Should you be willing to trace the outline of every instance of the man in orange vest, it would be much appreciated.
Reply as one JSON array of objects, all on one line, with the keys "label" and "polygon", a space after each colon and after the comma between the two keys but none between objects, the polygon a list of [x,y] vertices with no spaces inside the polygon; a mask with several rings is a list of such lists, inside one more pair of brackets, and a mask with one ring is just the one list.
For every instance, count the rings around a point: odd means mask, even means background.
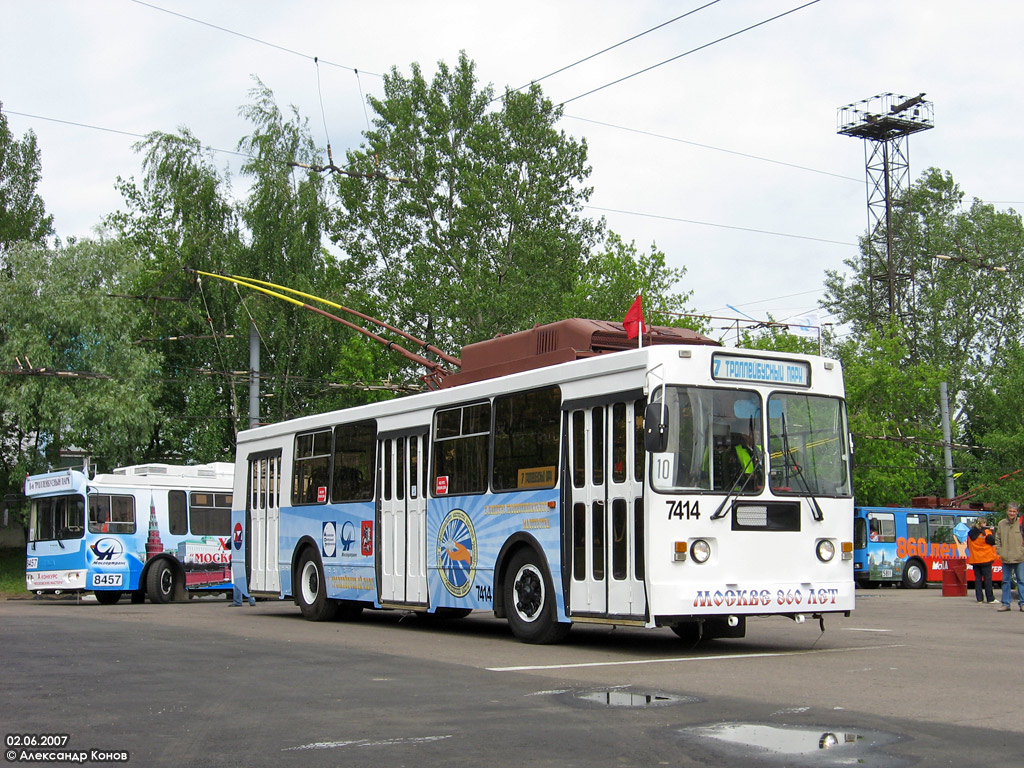
[{"label": "man in orange vest", "polygon": [[975,521],[967,536],[968,562],[973,567],[976,599],[980,603],[995,603],[992,574],[993,562],[996,557],[996,553],[994,532],[985,518],[979,517]]}]

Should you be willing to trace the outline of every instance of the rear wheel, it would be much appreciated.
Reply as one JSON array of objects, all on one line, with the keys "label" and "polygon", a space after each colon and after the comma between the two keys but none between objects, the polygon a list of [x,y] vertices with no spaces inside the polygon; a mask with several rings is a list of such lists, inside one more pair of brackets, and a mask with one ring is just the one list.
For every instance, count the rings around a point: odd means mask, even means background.
[{"label": "rear wheel", "polygon": [[318,554],[315,550],[308,548],[303,552],[298,565],[298,579],[296,587],[296,596],[304,618],[313,621],[326,621],[334,618],[338,610],[338,602],[327,598],[323,567]]},{"label": "rear wheel", "polygon": [[122,591],[103,590],[105,591],[97,591],[94,593],[98,602],[103,605],[112,605],[117,603],[122,595]]},{"label": "rear wheel", "polygon": [[554,593],[549,575],[539,556],[532,549],[522,549],[513,556],[508,571],[510,576],[505,583],[505,603],[509,625],[514,635],[523,642],[535,644],[549,644],[561,642],[568,634],[572,624],[558,622],[554,600]]},{"label": "rear wheel", "polygon": [[151,601],[156,604],[165,604],[170,602],[174,594],[176,579],[173,568],[165,561],[159,561],[151,566],[147,576],[147,593]]},{"label": "rear wheel", "polygon": [[920,561],[916,559],[912,559],[905,564],[902,580],[904,588],[915,589],[925,588],[926,584],[926,578],[927,574],[924,564]]}]

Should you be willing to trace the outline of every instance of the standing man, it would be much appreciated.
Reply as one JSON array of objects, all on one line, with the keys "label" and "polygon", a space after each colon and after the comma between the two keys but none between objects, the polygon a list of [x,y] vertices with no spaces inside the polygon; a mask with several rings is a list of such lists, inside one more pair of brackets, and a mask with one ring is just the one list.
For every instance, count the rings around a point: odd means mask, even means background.
[{"label": "standing man", "polygon": [[997,553],[1002,560],[1002,584],[1001,605],[997,610],[1001,612],[1010,611],[1012,592],[1011,582],[1015,578],[1017,583],[1019,610],[1024,611],[1024,560],[1024,542],[1019,515],[1019,506],[1017,502],[1010,502],[1007,507],[1007,516],[997,524],[995,539]]}]

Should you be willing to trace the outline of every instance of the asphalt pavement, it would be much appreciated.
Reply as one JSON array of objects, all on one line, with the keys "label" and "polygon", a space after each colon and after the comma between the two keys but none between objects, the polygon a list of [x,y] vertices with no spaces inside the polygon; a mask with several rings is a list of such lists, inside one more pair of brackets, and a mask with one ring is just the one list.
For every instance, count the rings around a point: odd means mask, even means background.
[{"label": "asphalt pavement", "polygon": [[968,597],[948,597],[935,588],[860,590],[852,617],[800,624],[781,618],[751,618],[746,637],[692,646],[666,630],[577,625],[561,646],[530,646],[515,641],[504,622],[485,612],[445,623],[395,611],[368,611],[356,622],[306,623],[290,601],[264,601],[236,609],[220,597],[163,605],[27,598],[0,602],[0,712],[7,763],[74,763],[154,766],[623,766],[786,766],[1021,765],[1024,721],[1004,715],[1007,701],[1019,700],[1024,612],[1001,613]]}]

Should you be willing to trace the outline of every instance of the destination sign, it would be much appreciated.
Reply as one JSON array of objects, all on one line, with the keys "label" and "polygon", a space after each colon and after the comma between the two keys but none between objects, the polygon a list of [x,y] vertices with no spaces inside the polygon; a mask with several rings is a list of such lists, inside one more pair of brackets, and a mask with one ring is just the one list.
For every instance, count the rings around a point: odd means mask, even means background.
[{"label": "destination sign", "polygon": [[767,383],[791,386],[810,387],[810,364],[805,362],[777,360],[717,354],[712,359],[712,377],[717,380]]},{"label": "destination sign", "polygon": [[26,477],[25,491],[26,495],[38,494],[50,491],[69,489],[73,487],[72,477],[70,471],[57,475]]}]

